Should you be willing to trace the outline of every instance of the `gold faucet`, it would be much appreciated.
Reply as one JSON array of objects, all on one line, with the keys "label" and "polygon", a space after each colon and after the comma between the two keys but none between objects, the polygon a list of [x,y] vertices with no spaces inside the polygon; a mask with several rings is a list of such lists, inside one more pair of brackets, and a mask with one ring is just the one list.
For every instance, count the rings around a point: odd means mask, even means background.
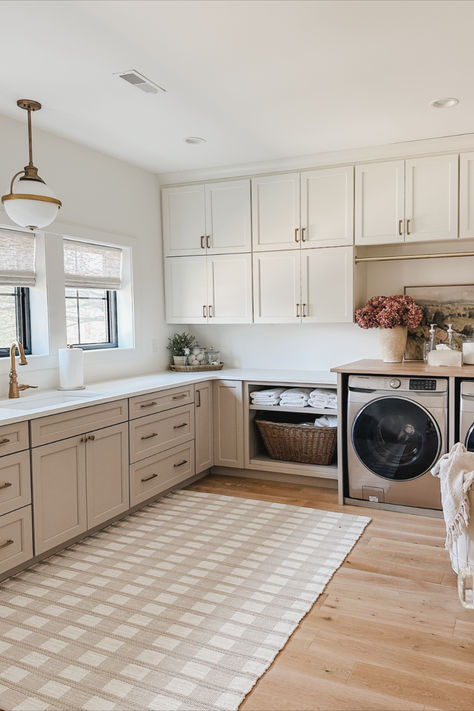
[{"label": "gold faucet", "polygon": [[22,344],[18,341],[14,341],[10,348],[11,367],[9,375],[9,398],[20,398],[20,391],[22,391],[31,388],[36,388],[39,386],[22,385],[24,384],[18,385],[17,376],[15,359],[16,349],[18,349],[20,357],[19,365],[26,365],[27,362]]}]

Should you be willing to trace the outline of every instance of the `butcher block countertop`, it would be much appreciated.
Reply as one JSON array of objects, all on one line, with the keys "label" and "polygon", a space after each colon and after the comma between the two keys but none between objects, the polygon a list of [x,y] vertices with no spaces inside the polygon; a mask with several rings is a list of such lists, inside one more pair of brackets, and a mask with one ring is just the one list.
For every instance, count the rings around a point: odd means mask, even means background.
[{"label": "butcher block countertop", "polygon": [[392,375],[452,377],[463,378],[474,378],[474,365],[464,365],[460,367],[440,366],[430,366],[423,361],[404,361],[400,363],[387,363],[381,360],[373,359],[364,359],[331,368],[332,372],[351,374],[369,374]]}]

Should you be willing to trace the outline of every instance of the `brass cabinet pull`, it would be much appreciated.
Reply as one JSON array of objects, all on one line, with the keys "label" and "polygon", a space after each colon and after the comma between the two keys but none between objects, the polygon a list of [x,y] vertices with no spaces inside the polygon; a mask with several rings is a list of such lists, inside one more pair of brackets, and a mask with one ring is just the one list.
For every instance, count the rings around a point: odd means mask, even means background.
[{"label": "brass cabinet pull", "polygon": [[95,439],[95,435],[91,434],[93,435],[89,435],[87,438],[87,440],[92,441],[96,440]]},{"label": "brass cabinet pull", "polygon": [[205,237],[206,236],[202,235],[200,237],[200,245],[203,250],[205,248],[204,241]]},{"label": "brass cabinet pull", "polygon": [[158,477],[158,474],[154,473],[147,477],[141,478],[141,482],[146,482]]},{"label": "brass cabinet pull", "polygon": [[301,227],[301,241],[304,242],[306,241],[305,237],[305,233],[306,229],[304,226],[302,229]]},{"label": "brass cabinet pull", "polygon": [[296,317],[299,318],[300,316],[299,309],[300,305],[298,302],[296,305]]},{"label": "brass cabinet pull", "polygon": [[0,440],[0,445],[6,444],[6,443],[10,442],[10,439],[8,438],[2,438],[4,439]]},{"label": "brass cabinet pull", "polygon": [[13,485],[12,484],[11,482],[3,482],[1,483],[0,484],[0,490],[3,489],[5,489]]},{"label": "brass cabinet pull", "polygon": [[141,440],[147,440],[155,437],[159,435],[156,433],[152,433],[150,434],[145,436],[141,436]]},{"label": "brass cabinet pull", "polygon": [[156,401],[153,401],[141,404],[140,403],[140,408],[146,408],[151,407],[157,405],[157,403]]},{"label": "brass cabinet pull", "polygon": [[8,539],[1,543],[0,545],[0,549],[4,548],[14,543],[14,540],[12,539]]},{"label": "brass cabinet pull", "polygon": [[207,312],[206,307],[204,304],[202,308],[203,310],[203,318],[207,318]]},{"label": "brass cabinet pull", "polygon": [[213,316],[212,310],[213,306],[214,305],[209,305],[208,308],[209,318],[212,318]]},{"label": "brass cabinet pull", "polygon": [[410,225],[411,219],[407,219],[406,227],[406,231],[407,235],[410,235]]},{"label": "brass cabinet pull", "polygon": [[206,238],[206,247],[209,249],[211,247],[210,242],[210,235],[207,235]]},{"label": "brass cabinet pull", "polygon": [[79,441],[82,443],[85,443],[87,440],[87,436],[82,436],[84,437],[81,437]]},{"label": "brass cabinet pull", "polygon": [[399,235],[402,236],[403,232],[403,219],[399,219]]},{"label": "brass cabinet pull", "polygon": [[306,303],[303,303],[302,306],[302,316],[305,317],[308,315],[305,313],[306,305],[307,307]]},{"label": "brass cabinet pull", "polygon": [[299,242],[298,235],[299,228],[295,228],[294,233],[294,238],[296,243],[298,243]]},{"label": "brass cabinet pull", "polygon": [[200,390],[196,390],[196,407],[200,407],[201,405],[201,394]]},{"label": "brass cabinet pull", "polygon": [[175,469],[176,468],[179,467],[187,463],[187,460],[182,460],[182,461],[173,465]]},{"label": "brass cabinet pull", "polygon": [[176,429],[179,429],[183,427],[187,426],[187,424],[189,423],[185,422],[179,425],[176,425],[172,428]]},{"label": "brass cabinet pull", "polygon": [[173,401],[174,400],[181,399],[185,397],[186,397],[186,393],[182,393],[177,395],[172,396]]}]

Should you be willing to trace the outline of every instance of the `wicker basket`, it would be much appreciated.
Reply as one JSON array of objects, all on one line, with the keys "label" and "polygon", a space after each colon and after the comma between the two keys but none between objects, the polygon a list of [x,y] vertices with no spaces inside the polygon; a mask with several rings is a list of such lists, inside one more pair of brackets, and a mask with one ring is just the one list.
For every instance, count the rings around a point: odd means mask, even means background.
[{"label": "wicker basket", "polygon": [[221,370],[225,363],[221,363],[217,365],[205,365],[195,366],[183,365],[185,366],[177,365],[170,365],[170,370],[177,372],[199,372]]},{"label": "wicker basket", "polygon": [[327,465],[331,463],[335,455],[337,440],[337,427],[315,427],[296,424],[273,422],[266,420],[257,419],[256,422],[270,457],[274,459],[321,465]]}]

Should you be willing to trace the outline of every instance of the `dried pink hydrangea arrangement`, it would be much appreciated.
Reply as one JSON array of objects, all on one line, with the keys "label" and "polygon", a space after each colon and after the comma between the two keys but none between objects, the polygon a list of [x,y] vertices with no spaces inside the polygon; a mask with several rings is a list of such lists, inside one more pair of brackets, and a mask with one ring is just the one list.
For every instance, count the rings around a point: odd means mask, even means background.
[{"label": "dried pink hydrangea arrangement", "polygon": [[382,296],[376,296],[369,299],[366,305],[356,310],[355,315],[356,322],[360,327],[365,329],[381,327],[391,329],[398,326],[406,327],[409,329],[414,329],[420,324],[423,314],[421,307],[417,305],[413,297],[402,295],[393,295],[388,297]]}]

